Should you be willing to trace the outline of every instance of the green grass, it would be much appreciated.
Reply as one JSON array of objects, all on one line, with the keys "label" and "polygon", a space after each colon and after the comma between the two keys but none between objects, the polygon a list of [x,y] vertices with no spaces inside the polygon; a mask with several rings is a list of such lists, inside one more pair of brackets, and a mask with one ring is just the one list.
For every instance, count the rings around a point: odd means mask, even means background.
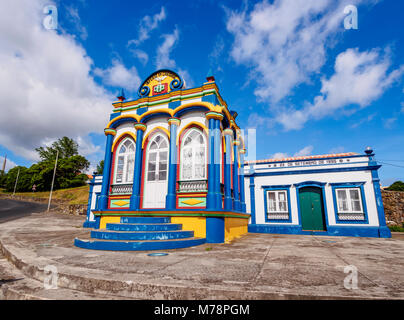
[{"label": "green grass", "polygon": [[404,232],[404,222],[403,224],[400,228],[400,226],[389,226],[389,228],[391,231],[392,232]]},{"label": "green grass", "polygon": [[[56,190],[52,194],[52,199],[56,199],[68,201],[70,205],[71,204],[88,204],[89,189],[89,185],[85,185],[80,187]],[[26,197],[37,198],[49,198],[49,191],[44,192],[19,192],[15,195]],[[0,192],[4,192],[2,189]]]}]

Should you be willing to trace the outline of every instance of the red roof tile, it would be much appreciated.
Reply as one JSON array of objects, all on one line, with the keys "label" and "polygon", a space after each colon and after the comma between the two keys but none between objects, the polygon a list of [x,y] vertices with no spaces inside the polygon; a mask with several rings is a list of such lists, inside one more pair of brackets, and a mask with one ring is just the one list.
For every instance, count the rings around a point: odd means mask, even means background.
[{"label": "red roof tile", "polygon": [[334,154],[318,155],[308,156],[292,157],[286,158],[272,159],[268,159],[252,161],[246,161],[245,164],[255,164],[271,162],[297,161],[306,160],[316,159],[333,158],[344,157],[355,156],[359,154],[357,153],[349,152],[351,153],[342,153]]}]

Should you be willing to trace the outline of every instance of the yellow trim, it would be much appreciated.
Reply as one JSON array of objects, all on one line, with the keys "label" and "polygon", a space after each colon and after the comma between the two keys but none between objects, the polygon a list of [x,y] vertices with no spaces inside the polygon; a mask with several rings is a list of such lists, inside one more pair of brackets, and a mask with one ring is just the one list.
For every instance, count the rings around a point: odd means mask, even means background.
[{"label": "yellow trim", "polygon": [[182,224],[182,230],[185,230],[194,231],[194,237],[206,238],[206,218],[204,217],[171,217],[171,223],[178,224]]},{"label": "yellow trim", "polygon": [[104,216],[100,217],[100,229],[106,229],[106,224],[109,223],[120,223],[120,216]]},{"label": "yellow trim", "polygon": [[107,129],[109,129],[112,124],[117,121],[121,119],[130,118],[134,119],[137,122],[139,122],[139,116],[137,115],[132,114],[128,114],[126,115],[121,115],[111,120],[108,124],[106,128]]},{"label": "yellow trim", "polygon": [[225,217],[225,242],[227,243],[231,241],[236,238],[238,238],[248,232],[248,219],[232,218]]},{"label": "yellow trim", "polygon": [[207,120],[214,119],[222,121],[224,117],[224,115],[223,114],[211,111],[205,114],[205,116]]},{"label": "yellow trim", "polygon": [[142,150],[144,147],[145,141],[147,141],[148,136],[152,133],[157,130],[161,130],[165,133],[166,133],[168,140],[170,140],[170,134],[168,130],[160,126],[158,126],[154,128],[149,132],[147,133],[143,139],[142,144]]},{"label": "yellow trim", "polygon": [[129,135],[134,139],[135,145],[136,143],[136,135],[134,133],[130,132],[125,132],[121,134],[116,138],[115,138],[111,148],[111,152],[113,152],[114,149],[116,144],[120,139],[120,138],[125,135]]},{"label": "yellow trim", "polygon": [[130,201],[121,200],[117,200],[112,202],[111,200],[111,204],[113,204],[121,207],[130,203]]},{"label": "yellow trim", "polygon": [[177,146],[179,143],[179,139],[181,135],[184,131],[184,130],[193,125],[196,125],[202,128],[206,135],[207,140],[208,138],[209,129],[203,124],[199,122],[193,121],[192,121],[183,128],[180,131],[177,135],[176,144]]},{"label": "yellow trim", "polygon": [[116,134],[116,130],[111,128],[105,128],[104,131],[104,133],[106,136],[109,135],[115,136]]},{"label": "yellow trim", "polygon": [[183,109],[193,106],[202,106],[207,107],[210,111],[214,111],[215,107],[213,104],[206,102],[202,102],[202,101],[200,102],[196,102],[188,103],[181,105],[175,109],[173,111],[173,115],[179,111],[180,111]]},{"label": "yellow trim", "polygon": [[144,113],[140,116],[140,121],[141,121],[147,116],[151,114],[158,113],[164,113],[171,117],[173,117],[172,109],[164,108],[166,109],[156,109],[150,110]]},{"label": "yellow trim", "polygon": [[180,202],[182,203],[193,206],[197,204],[203,203],[204,202],[203,200],[199,200],[194,198],[189,198],[191,199],[183,200]]},{"label": "yellow trim", "polygon": [[134,127],[136,130],[140,130],[143,131],[143,132],[147,130],[147,125],[142,123],[136,123],[135,122]]},{"label": "yellow trim", "polygon": [[[161,109],[162,108],[150,110],[140,116],[133,114],[124,114],[117,117],[111,120],[108,124],[106,128],[110,128],[113,123],[121,119],[132,118],[136,122],[140,122],[147,116],[151,114],[158,113],[164,113],[172,117],[179,111],[192,106],[203,106],[213,112],[222,113],[227,117],[230,123],[230,127],[235,129],[239,129],[229,111],[224,107],[217,105],[216,106],[208,102],[198,101],[200,102],[194,102],[188,103],[181,105],[175,109],[167,109],[169,108]],[[138,99],[138,103],[140,103],[146,98]]]}]

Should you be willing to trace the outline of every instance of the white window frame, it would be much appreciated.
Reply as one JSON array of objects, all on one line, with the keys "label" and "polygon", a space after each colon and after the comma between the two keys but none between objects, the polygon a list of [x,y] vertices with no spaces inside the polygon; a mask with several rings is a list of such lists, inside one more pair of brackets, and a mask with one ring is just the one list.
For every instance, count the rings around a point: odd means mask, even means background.
[{"label": "white window frame", "polygon": [[[347,214],[345,213],[357,214],[359,213],[364,214],[363,202],[361,188],[355,188],[336,188],[335,191],[336,202],[337,208],[337,212]],[[351,196],[349,191],[352,191],[350,190],[355,190],[357,191],[359,195],[360,211],[354,211],[353,208]],[[340,201],[338,191],[344,191],[346,196],[347,206],[348,210],[340,210]]]},{"label": "white window frame", "polygon": [[[165,135],[160,133],[156,133],[149,142],[147,148],[146,155],[145,178],[147,183],[152,182],[160,182],[168,180],[169,162],[169,140]],[[155,180],[149,180],[149,157],[151,153],[156,153],[155,166],[155,171],[154,169],[155,176]],[[167,153],[166,164],[166,175],[165,179],[160,180],[159,175],[160,177],[160,172],[165,170],[161,170],[160,165],[164,162],[160,159],[162,151]],[[153,142],[154,142],[158,145],[158,149],[152,150],[150,149]],[[166,147],[160,147],[162,141],[166,141]],[[156,142],[157,137],[161,138],[161,142]]]},{"label": "white window frame", "polygon": [[[268,215],[275,214],[290,214],[289,209],[288,194],[287,190],[281,189],[283,190],[268,190],[266,191],[267,209],[267,213]],[[280,208],[280,204],[279,195],[280,193],[284,193],[285,197],[285,206],[286,210],[282,211]],[[270,211],[271,206],[270,204],[269,193],[274,193],[275,195],[275,211]]]},{"label": "white window frame", "polygon": [[[115,153],[114,172],[114,178],[113,180],[116,185],[133,183],[133,176],[128,178],[127,174],[128,172],[128,161],[130,156],[133,156],[133,167],[132,172],[134,172],[135,161],[136,149],[136,144],[133,139],[127,137],[120,142],[117,148]],[[118,169],[118,161],[120,156],[123,156],[124,160],[124,164],[122,174],[122,180],[121,182],[117,182]],[[133,153],[129,152],[121,153],[119,153],[121,147],[126,141],[130,141],[133,145],[134,149]]]},{"label": "white window frame", "polygon": [[[207,170],[208,154],[207,141],[206,137],[202,131],[198,129],[194,128],[190,128],[186,133],[182,139],[181,143],[180,154],[181,163],[180,164],[180,181],[184,181],[203,180],[207,180]],[[195,165],[193,162],[192,167],[192,177],[190,178],[185,178],[183,177],[184,155],[183,156],[184,146],[185,142],[189,135],[194,131],[198,132],[201,135],[204,142],[204,156],[205,160],[204,167],[204,177],[202,178],[198,177],[197,179],[195,176]],[[193,160],[195,160],[194,157],[194,151],[193,154]]]}]

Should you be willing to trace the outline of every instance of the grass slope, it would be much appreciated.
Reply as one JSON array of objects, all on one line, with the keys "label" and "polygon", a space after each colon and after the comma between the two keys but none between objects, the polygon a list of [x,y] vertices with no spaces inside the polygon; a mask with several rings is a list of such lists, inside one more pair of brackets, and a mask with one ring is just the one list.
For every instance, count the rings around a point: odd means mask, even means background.
[{"label": "grass slope", "polygon": [[[52,199],[56,199],[69,201],[69,204],[87,204],[88,200],[89,192],[89,186],[88,185],[74,188],[62,189],[53,191],[52,195]],[[35,198],[49,198],[49,191],[44,192],[24,192],[16,193],[16,195],[21,196]]]}]

